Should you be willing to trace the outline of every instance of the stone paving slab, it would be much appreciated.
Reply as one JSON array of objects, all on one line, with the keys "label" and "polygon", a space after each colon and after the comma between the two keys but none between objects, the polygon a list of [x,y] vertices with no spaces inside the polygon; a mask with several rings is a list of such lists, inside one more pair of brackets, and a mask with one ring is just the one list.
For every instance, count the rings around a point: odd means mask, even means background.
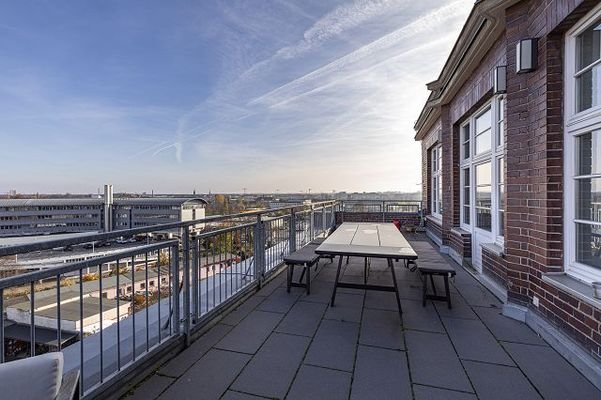
[{"label": "stone paving slab", "polygon": [[451,342],[447,336],[442,334],[413,331],[406,331],[405,336],[406,344],[408,352],[409,362],[413,382],[437,387],[469,392],[474,392],[465,373],[457,355],[453,349]]},{"label": "stone paving slab", "polygon": [[351,400],[355,400],[372,399],[377,400],[396,399],[394,400],[412,399],[408,365],[405,353],[400,351],[359,346],[357,352],[357,357],[356,364],[351,391]]},{"label": "stone paving slab", "polygon": [[285,287],[280,287],[275,290],[262,302],[258,305],[257,310],[280,313],[287,313],[294,304],[300,295],[298,292],[292,292],[288,293]]},{"label": "stone paving slab", "polygon": [[472,308],[465,301],[462,297],[456,294],[455,295],[451,295],[452,304],[452,308],[450,310],[445,302],[435,301],[434,303],[436,308],[438,312],[441,317],[455,318],[466,319],[478,319]]},{"label": "stone paving slab", "polygon": [[403,309],[403,325],[405,329],[427,331],[441,333],[445,333],[445,331],[441,320],[432,302],[428,301],[425,307],[422,305],[422,301],[410,300],[402,299],[401,302]]},{"label": "stone paving slab", "polygon": [[356,294],[342,293],[337,293],[334,307],[328,307],[324,318],[333,320],[358,323],[361,321],[361,317],[364,297],[362,293],[358,291]]},{"label": "stone paving slab", "polygon": [[317,279],[313,279],[311,283],[311,292],[308,296],[304,290],[299,299],[306,302],[310,302],[327,304],[330,303],[333,286],[333,282],[328,282]]},{"label": "stone paving slab", "polygon": [[126,397],[127,400],[151,400],[155,399],[166,389],[175,381],[175,378],[154,374],[150,378],[144,381],[139,387],[134,390],[133,394]]},{"label": "stone paving slab", "polygon": [[234,391],[230,390],[228,390],[221,398],[221,400],[258,400],[267,399],[264,397],[262,397]]},{"label": "stone paving slab", "polygon": [[490,400],[540,400],[541,397],[518,368],[468,361],[464,361],[463,364],[479,398]]},{"label": "stone paving slab", "polygon": [[348,322],[329,320],[323,320],[316,334],[305,358],[305,364],[307,364],[329,368],[352,372],[353,371],[356,347],[359,330],[359,324]]},{"label": "stone paving slab", "polygon": [[234,310],[231,312],[220,321],[223,324],[231,325],[233,326],[239,323],[265,299],[259,296],[252,296],[248,298]]},{"label": "stone paving slab", "polygon": [[478,400],[475,394],[466,393],[431,387],[419,385],[413,385],[413,391],[415,396],[415,400]]},{"label": "stone paving slab", "polygon": [[273,333],[257,353],[246,366],[231,388],[238,391],[271,398],[283,398],[287,392],[306,352],[310,342],[310,338],[277,333]]},{"label": "stone paving slab", "polygon": [[359,341],[360,344],[380,347],[391,349],[400,350],[405,349],[401,321],[398,311],[393,311],[369,309],[365,309],[363,313]]},{"label": "stone paving slab", "polygon": [[336,400],[347,400],[349,395],[351,380],[351,374],[347,372],[339,371],[312,366],[303,365],[300,369],[287,396],[287,400],[315,400],[319,399]]},{"label": "stone paving slab", "polygon": [[489,307],[501,307],[502,303],[484,287],[480,285],[473,284],[469,284],[455,283],[454,285],[462,296],[470,306]]},{"label": "stone paving slab", "polygon": [[203,398],[210,399],[217,399],[222,396],[242,369],[250,359],[249,355],[227,351],[212,349],[193,366],[158,398],[164,400],[170,400],[174,399],[183,400],[197,400],[201,394]]},{"label": "stone paving slab", "polygon": [[302,301],[298,301],[280,323],[275,330],[278,332],[313,337],[328,306],[325,304]]},{"label": "stone paving slab", "polygon": [[512,343],[503,343],[504,346],[521,369],[535,386],[545,399],[553,400],[568,399],[601,399],[601,392],[587,380],[570,364],[555,351],[549,347]]},{"label": "stone paving slab", "polygon": [[195,363],[218,342],[228,333],[231,331],[232,327],[228,325],[217,324],[193,343],[190,346],[186,351],[182,352],[161,367],[158,371],[160,374],[173,377],[179,377]]},{"label": "stone paving slab", "polygon": [[477,320],[473,320],[449,318],[442,318],[443,323],[454,346],[457,353],[461,359],[480,361],[511,366],[515,365],[503,348],[492,335],[481,321]]},{"label": "stone paving slab", "polygon": [[215,347],[217,348],[245,353],[254,354],[272,332],[283,317],[283,314],[255,310],[252,312],[226,335]]},{"label": "stone paving slab", "polygon": [[275,277],[260,289],[255,295],[261,297],[266,297],[270,295],[277,289],[285,284],[286,280],[286,273],[281,273]]},{"label": "stone paving slab", "polygon": [[525,324],[510,318],[503,315],[501,308],[488,308],[474,307],[474,311],[496,338],[498,340],[503,341],[547,346],[546,342],[541,338],[529,327]]}]

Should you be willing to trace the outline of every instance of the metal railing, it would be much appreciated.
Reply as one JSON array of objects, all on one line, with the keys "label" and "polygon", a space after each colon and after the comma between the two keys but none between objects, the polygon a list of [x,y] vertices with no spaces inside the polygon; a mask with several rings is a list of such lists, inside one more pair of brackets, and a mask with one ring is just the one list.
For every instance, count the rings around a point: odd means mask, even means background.
[{"label": "metal railing", "polygon": [[[62,351],[65,357],[65,372],[79,368],[81,375],[80,394],[90,398],[115,392],[117,383],[129,377],[152,358],[167,354],[177,346],[189,344],[191,336],[202,328],[206,323],[246,294],[262,285],[264,281],[277,271],[285,256],[318,236],[326,234],[335,225],[335,213],[340,210],[340,202],[332,201],[290,208],[282,208],[125,230],[0,248],[0,257],[42,251],[64,246],[74,246],[92,242],[176,229],[180,238],[128,248],[99,257],[0,279],[0,362],[50,351]],[[14,327],[29,330],[28,347],[23,347],[24,342],[6,334]],[[224,221],[224,227],[198,234],[195,230],[198,224]]]},{"label": "metal railing", "polygon": [[389,213],[419,213],[422,209],[422,202],[419,200],[345,200],[341,202],[341,210],[344,212],[366,212]]}]

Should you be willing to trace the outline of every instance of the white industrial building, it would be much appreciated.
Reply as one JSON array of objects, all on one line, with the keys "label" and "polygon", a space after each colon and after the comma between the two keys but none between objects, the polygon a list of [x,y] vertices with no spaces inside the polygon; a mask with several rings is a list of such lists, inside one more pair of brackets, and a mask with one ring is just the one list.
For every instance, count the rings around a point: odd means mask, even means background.
[{"label": "white industrial building", "polygon": [[[105,185],[105,196],[98,198],[33,199],[0,199],[0,237],[65,233],[98,232],[128,229],[204,218],[207,203],[204,199],[198,198],[149,197],[143,198],[113,198],[113,192],[112,185]],[[194,228],[201,229],[203,225],[199,225]]]}]

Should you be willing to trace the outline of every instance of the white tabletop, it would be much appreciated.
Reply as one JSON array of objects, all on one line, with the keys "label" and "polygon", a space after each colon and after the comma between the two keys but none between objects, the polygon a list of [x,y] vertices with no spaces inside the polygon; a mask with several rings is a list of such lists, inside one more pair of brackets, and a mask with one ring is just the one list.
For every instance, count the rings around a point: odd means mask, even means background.
[{"label": "white tabletop", "polygon": [[343,223],[314,251],[318,254],[370,257],[379,258],[412,259],[416,259],[417,255],[409,243],[393,223]]}]

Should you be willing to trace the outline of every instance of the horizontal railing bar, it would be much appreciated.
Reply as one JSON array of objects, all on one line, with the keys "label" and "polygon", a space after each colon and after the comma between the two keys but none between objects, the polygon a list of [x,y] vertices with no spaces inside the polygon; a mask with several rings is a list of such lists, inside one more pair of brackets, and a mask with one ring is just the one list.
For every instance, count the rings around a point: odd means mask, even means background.
[{"label": "horizontal railing bar", "polygon": [[215,236],[233,231],[245,228],[251,227],[255,225],[255,222],[251,223],[249,223],[237,225],[232,227],[224,228],[207,232],[205,232],[195,236],[195,239],[201,239],[209,237]]},{"label": "horizontal railing bar", "polygon": [[[71,245],[75,245],[90,242],[118,238],[122,236],[129,236],[166,230],[180,229],[204,223],[222,221],[237,218],[256,216],[281,211],[305,209],[311,206],[311,205],[294,206],[282,207],[270,209],[218,216],[206,217],[201,219],[163,224],[159,224],[146,227],[128,229],[102,233],[82,234],[74,238],[58,239],[20,245],[0,247],[0,257],[49,249]],[[333,205],[339,201],[324,201],[326,202],[312,203],[313,206]]]},{"label": "horizontal railing bar", "polygon": [[18,286],[50,277],[54,277],[59,274],[64,274],[81,270],[92,267],[97,267],[102,264],[137,255],[174,246],[178,244],[178,240],[171,240],[155,244],[137,247],[131,249],[118,252],[108,255],[94,258],[69,264],[64,266],[54,267],[39,271],[35,271],[0,279],[0,290],[14,286]]}]

